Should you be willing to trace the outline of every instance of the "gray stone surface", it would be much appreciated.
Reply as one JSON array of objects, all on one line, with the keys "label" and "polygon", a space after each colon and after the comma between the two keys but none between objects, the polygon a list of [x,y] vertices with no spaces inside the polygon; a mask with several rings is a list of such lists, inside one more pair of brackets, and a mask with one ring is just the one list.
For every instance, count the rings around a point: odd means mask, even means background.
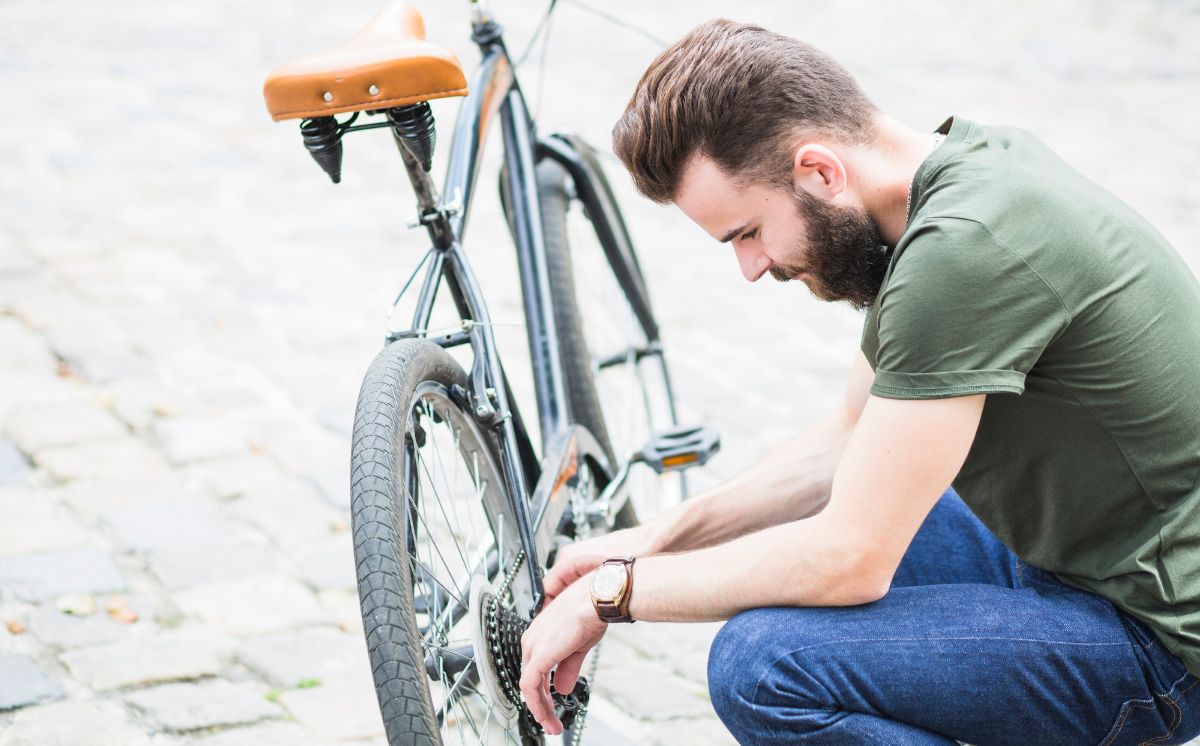
[{"label": "gray stone surface", "polygon": [[100,406],[78,403],[61,406],[34,406],[19,408],[8,416],[6,426],[11,438],[25,453],[34,453],[45,448],[119,437],[128,434],[128,428]]},{"label": "gray stone surface", "polygon": [[102,610],[98,613],[83,617],[75,616],[61,612],[51,604],[43,604],[30,617],[29,625],[33,635],[50,646],[63,649],[105,644],[125,639],[141,631],[154,622],[140,619],[136,624],[127,624],[113,620]]},{"label": "gray stone surface", "polygon": [[82,592],[102,593],[124,590],[126,581],[108,554],[98,549],[75,550],[0,558],[0,588],[6,588],[18,598],[30,601],[38,601],[67,593]]},{"label": "gray stone surface", "polygon": [[126,701],[160,726],[170,731],[183,732],[206,728],[252,723],[281,715],[281,710],[265,698],[265,688],[247,684],[235,684],[224,680],[200,683],[175,683],[137,691],[126,696]]},{"label": "gray stone surface", "polygon": [[31,471],[28,461],[11,440],[0,438],[0,486],[22,485],[27,483]]},{"label": "gray stone surface", "polygon": [[68,701],[28,708],[17,713],[11,726],[0,733],[0,746],[78,746],[89,744],[100,746],[149,746],[152,740],[143,730],[130,722],[122,707],[114,703],[93,701]]},{"label": "gray stone surface", "polygon": [[209,418],[196,416],[185,418],[173,418],[155,422],[151,429],[171,463],[177,465],[246,453],[251,443],[250,434],[226,421],[215,421]]},{"label": "gray stone surface", "polygon": [[180,592],[175,597],[179,606],[184,612],[226,632],[239,635],[260,634],[308,624],[327,622],[330,617],[310,591],[297,581],[282,574],[254,576],[228,581],[209,583]]},{"label": "gray stone surface", "polygon": [[142,551],[178,549],[182,547],[222,543],[225,535],[213,512],[201,500],[183,499],[176,501],[157,501],[115,511],[104,516],[104,522],[111,527],[118,540],[128,548]]},{"label": "gray stone surface", "polygon": [[11,709],[37,703],[59,699],[65,696],[61,685],[34,660],[30,656],[11,653],[0,653],[0,711]]},{"label": "gray stone surface", "polygon": [[247,575],[271,573],[276,567],[276,562],[267,547],[262,544],[244,541],[236,542],[225,538],[205,543],[190,543],[159,548],[150,554],[150,563],[154,572],[167,588],[177,589],[208,582],[233,579]]},{"label": "gray stone surface", "polygon": [[105,479],[117,479],[131,475],[152,476],[168,471],[166,463],[159,454],[146,444],[130,436],[108,440],[68,446],[58,446],[44,449],[34,454],[35,462],[59,480],[69,480],[90,478]]},{"label": "gray stone surface", "polygon": [[69,509],[47,499],[43,494],[31,489],[0,488],[0,556],[11,556],[92,546],[97,543],[94,534],[88,530]]},{"label": "gray stone surface", "polygon": [[296,687],[300,681],[315,679],[324,681],[356,675],[370,675],[370,671],[365,644],[360,637],[328,628],[313,628],[286,633],[262,636],[246,640],[237,647],[236,656],[245,665],[259,674],[270,683],[280,687]]},{"label": "gray stone surface", "polygon": [[353,588],[356,583],[356,573],[352,539],[347,531],[320,544],[302,555],[298,560],[299,570],[304,581],[317,590],[340,588]]},{"label": "gray stone surface", "polygon": [[219,673],[221,668],[217,645],[209,640],[175,634],[174,635],[137,639],[69,651],[60,656],[60,660],[75,678],[97,691],[178,680],[194,679]]},{"label": "gray stone surface", "polygon": [[327,742],[337,739],[360,739],[382,736],[384,731],[372,682],[369,677],[342,678],[324,681],[318,686],[307,688],[286,690],[278,700],[306,731]]},{"label": "gray stone surface", "polygon": [[198,738],[188,742],[196,746],[317,746],[320,742],[313,739],[305,729],[294,723],[268,723],[265,724],[234,728],[211,735]]}]

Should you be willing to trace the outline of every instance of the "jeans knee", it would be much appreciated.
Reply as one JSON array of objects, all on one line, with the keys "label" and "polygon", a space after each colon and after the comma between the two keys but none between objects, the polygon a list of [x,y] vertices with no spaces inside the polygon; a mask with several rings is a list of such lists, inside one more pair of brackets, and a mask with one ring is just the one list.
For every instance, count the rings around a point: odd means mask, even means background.
[{"label": "jeans knee", "polygon": [[771,620],[771,609],[752,609],[734,616],[721,628],[711,644],[707,666],[708,686],[712,706],[726,726],[742,743],[744,733],[757,731],[759,724],[755,723],[755,693],[765,665],[769,665],[769,661],[764,660],[764,655],[770,655],[773,626],[779,622]]}]

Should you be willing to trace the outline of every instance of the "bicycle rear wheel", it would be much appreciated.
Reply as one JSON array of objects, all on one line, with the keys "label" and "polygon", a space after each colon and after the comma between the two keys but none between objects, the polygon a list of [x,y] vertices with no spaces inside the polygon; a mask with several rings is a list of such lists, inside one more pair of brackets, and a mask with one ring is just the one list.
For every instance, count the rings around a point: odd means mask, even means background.
[{"label": "bicycle rear wheel", "polygon": [[[572,182],[564,167],[546,158],[536,167],[547,263],[563,365],[568,380],[571,409],[575,421],[590,429],[617,466],[656,434],[676,424],[674,403],[662,349],[646,354],[658,340],[648,339],[581,203],[575,198]],[[648,469],[635,470],[628,482],[629,506],[617,515],[616,527],[623,527],[649,518],[677,504],[686,496],[686,484],[680,474],[657,475]],[[608,200],[613,197],[603,180],[599,185]],[[640,269],[636,264],[628,269],[640,279]]]},{"label": "bicycle rear wheel", "polygon": [[484,599],[497,598],[496,612],[528,611],[532,598],[525,572],[516,572],[521,554],[515,520],[499,470],[492,436],[480,429],[464,405],[466,373],[443,349],[426,340],[404,340],[385,347],[372,363],[363,382],[356,412],[352,453],[352,520],[360,601],[371,666],[389,744],[523,743],[515,725],[516,710],[503,695],[493,660],[475,655],[487,633]]}]

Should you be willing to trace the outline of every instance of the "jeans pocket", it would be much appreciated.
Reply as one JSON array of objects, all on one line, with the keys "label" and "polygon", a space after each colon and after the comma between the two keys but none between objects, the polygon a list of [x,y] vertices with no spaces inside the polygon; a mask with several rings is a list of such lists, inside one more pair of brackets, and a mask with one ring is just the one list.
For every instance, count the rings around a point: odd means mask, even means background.
[{"label": "jeans pocket", "polygon": [[1167,693],[1151,693],[1150,697],[1131,699],[1124,702],[1112,726],[1098,746],[1168,746],[1172,744],[1185,744],[1200,731],[1200,690],[1196,687],[1200,680],[1189,674],[1184,674]]}]

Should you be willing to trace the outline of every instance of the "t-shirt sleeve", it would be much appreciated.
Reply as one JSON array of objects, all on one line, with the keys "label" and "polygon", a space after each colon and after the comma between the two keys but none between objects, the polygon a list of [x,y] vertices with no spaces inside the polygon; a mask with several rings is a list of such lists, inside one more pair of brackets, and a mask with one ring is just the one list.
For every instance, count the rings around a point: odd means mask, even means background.
[{"label": "t-shirt sleeve", "polygon": [[920,227],[896,262],[891,278],[877,300],[879,341],[872,394],[888,398],[910,399],[941,398],[982,393],[1023,393],[1026,376],[1048,345],[1069,325],[1070,317],[1057,293],[1019,254],[992,235],[985,226],[974,221],[954,218],[937,218]]}]

